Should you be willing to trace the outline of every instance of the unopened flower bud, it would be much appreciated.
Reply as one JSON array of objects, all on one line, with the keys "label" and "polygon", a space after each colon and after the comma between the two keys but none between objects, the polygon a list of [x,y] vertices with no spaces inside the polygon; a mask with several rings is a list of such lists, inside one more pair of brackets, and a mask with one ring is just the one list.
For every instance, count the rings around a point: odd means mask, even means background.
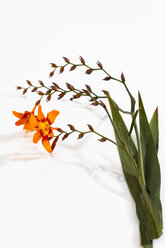
[{"label": "unopened flower bud", "polygon": [[102,68],[103,70],[103,65],[98,61],[97,60],[97,64],[101,70]]},{"label": "unopened flower bud", "polygon": [[106,77],[102,80],[108,81],[112,78],[109,76]]},{"label": "unopened flower bud", "polygon": [[89,75],[90,74],[94,71],[92,69],[88,69],[88,71],[87,69],[85,73]]},{"label": "unopened flower bud", "polygon": [[80,56],[79,58],[82,64],[85,65],[85,60]]},{"label": "unopened flower bud", "polygon": [[63,58],[66,63],[70,63],[69,59],[65,57],[63,57]]},{"label": "unopened flower bud", "polygon": [[70,71],[74,71],[72,70],[76,69],[76,65],[72,65],[70,69]]},{"label": "unopened flower bud", "polygon": [[54,75],[54,71],[53,71],[49,73],[49,77],[52,77]]},{"label": "unopened flower bud", "polygon": [[22,94],[26,94],[27,90],[28,89],[24,89],[22,93]]},{"label": "unopened flower bud", "polygon": [[76,130],[74,126],[70,124],[68,124],[68,128],[69,126],[70,130],[75,131]]},{"label": "unopened flower bud", "polygon": [[59,72],[60,74],[63,73],[64,69],[64,67],[61,67]]},{"label": "unopened flower bud", "polygon": [[89,130],[93,132],[94,130],[94,129],[89,123],[88,126]]},{"label": "unopened flower bud", "polygon": [[69,133],[66,133],[63,137],[62,140],[66,139],[67,137],[68,139]]},{"label": "unopened flower bud", "polygon": [[27,84],[30,86],[32,86],[32,83],[28,80],[26,80]]},{"label": "unopened flower bud", "polygon": [[79,139],[83,138],[84,134],[85,133],[80,133],[78,137],[78,139]]},{"label": "unopened flower bud", "polygon": [[100,139],[97,139],[101,142],[105,142],[107,139],[104,137]]}]

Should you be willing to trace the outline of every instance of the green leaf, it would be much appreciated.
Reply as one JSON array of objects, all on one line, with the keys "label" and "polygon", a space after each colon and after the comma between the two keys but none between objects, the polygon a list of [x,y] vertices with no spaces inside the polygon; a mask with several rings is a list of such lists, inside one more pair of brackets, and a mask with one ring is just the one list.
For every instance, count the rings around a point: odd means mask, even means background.
[{"label": "green leaf", "polygon": [[150,127],[153,138],[156,148],[156,149],[158,153],[159,141],[159,130],[158,115],[158,109],[157,107],[150,121]]},{"label": "green leaf", "polygon": [[123,157],[124,155],[124,161],[125,159],[123,170],[129,174],[131,174],[137,177],[138,175],[138,165],[137,167],[138,156],[137,149],[132,139],[129,135],[128,129],[127,128],[120,114],[116,104],[115,103],[109,96],[108,98],[110,105],[113,121],[114,125],[114,129],[116,138],[118,145],[123,146],[123,150],[122,148],[119,148],[119,156],[121,153]]},{"label": "green leaf", "polygon": [[114,101],[108,95],[108,98],[111,110],[112,116],[113,125],[115,133],[117,144],[124,147],[124,149],[118,147],[119,154],[121,162],[124,175],[131,194],[135,202],[136,206],[136,210],[139,221],[141,237],[141,245],[151,245],[148,247],[152,247],[152,240],[159,237],[159,236],[155,227],[155,223],[153,215],[151,211],[151,203],[149,198],[145,187],[142,183],[141,176],[137,164],[137,159],[138,157],[137,150],[132,140],[129,136],[129,133],[125,124]]},{"label": "green leaf", "polygon": [[162,227],[162,209],[160,199],[160,186],[161,182],[160,169],[155,142],[157,143],[157,131],[153,129],[155,126],[157,130],[156,118],[155,116],[151,123],[152,131],[151,130],[147,118],[143,104],[140,94],[139,95],[139,114],[140,132],[140,136],[142,152],[143,162],[144,173],[146,184],[146,188],[150,197],[151,201],[151,205],[153,210],[153,214],[155,217],[155,222],[156,228],[158,233],[161,233]]}]

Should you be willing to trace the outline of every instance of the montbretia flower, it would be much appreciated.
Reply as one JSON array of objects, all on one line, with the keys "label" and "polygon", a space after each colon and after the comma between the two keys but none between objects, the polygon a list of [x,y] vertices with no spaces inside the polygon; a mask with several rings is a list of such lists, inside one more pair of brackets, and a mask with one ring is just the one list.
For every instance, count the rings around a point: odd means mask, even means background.
[{"label": "montbretia flower", "polygon": [[37,106],[36,104],[35,106],[31,112],[27,111],[23,112],[25,113],[21,113],[14,111],[12,111],[13,115],[14,115],[18,118],[20,119],[16,122],[15,123],[16,126],[24,125],[24,130],[25,128],[26,132],[30,131],[34,131],[37,125],[38,125],[38,121],[35,115],[34,114],[35,110]]},{"label": "montbretia flower", "polygon": [[45,117],[42,111],[41,105],[39,105],[38,108],[38,113],[37,117],[38,121],[38,124],[35,130],[36,130],[36,132],[33,137],[33,141],[34,143],[38,143],[39,140],[42,139],[42,143],[44,147],[46,150],[47,151],[51,153],[52,151],[51,144],[50,146],[49,140],[49,136],[50,138],[54,137],[54,134],[53,129],[57,129],[50,126],[54,123],[54,122],[59,113],[59,111],[55,110],[53,110],[47,114],[47,117]]}]

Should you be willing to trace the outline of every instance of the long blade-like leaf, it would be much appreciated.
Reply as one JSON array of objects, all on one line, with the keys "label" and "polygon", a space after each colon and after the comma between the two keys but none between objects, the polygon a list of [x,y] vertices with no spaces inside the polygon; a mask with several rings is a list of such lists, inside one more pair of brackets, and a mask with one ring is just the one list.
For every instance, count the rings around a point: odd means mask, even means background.
[{"label": "long blade-like leaf", "polygon": [[115,134],[117,142],[119,145],[124,147],[124,149],[122,149],[120,148],[119,150],[121,154],[125,154],[125,160],[127,160],[123,169],[128,173],[133,175],[136,176],[138,175],[138,168],[137,163],[138,159],[138,155],[136,147],[132,139],[129,135],[128,129],[127,128],[123,120],[115,103],[111,98],[110,95],[108,98],[110,105],[112,116],[114,124]]},{"label": "long blade-like leaf", "polygon": [[157,152],[158,152],[159,144],[159,130],[158,115],[158,109],[157,107],[150,121],[150,126],[151,132],[153,137]]},{"label": "long blade-like leaf", "polygon": [[154,140],[148,121],[140,94],[139,95],[139,112],[140,132],[140,136],[142,151],[143,162],[144,172],[146,184],[146,188],[150,197],[152,206],[154,213],[156,221],[157,229],[158,232],[161,232],[162,226],[162,209],[160,199],[160,185],[161,181],[160,174],[160,168],[158,159],[157,155],[157,151]]},{"label": "long blade-like leaf", "polygon": [[[118,148],[120,158],[125,178],[131,194],[136,204],[136,209],[137,215],[139,219],[141,238],[141,245],[152,245],[152,240],[159,236],[155,227],[154,217],[153,216],[150,207],[150,200],[146,191],[146,188],[141,183],[141,176],[140,178],[138,167],[136,168],[134,164],[137,160],[137,150],[131,138],[124,122],[113,100],[108,96],[108,99],[110,104],[113,121],[115,134],[117,143],[124,146],[126,148],[127,152],[123,149],[119,147]],[[134,163],[132,162],[134,159]]]}]

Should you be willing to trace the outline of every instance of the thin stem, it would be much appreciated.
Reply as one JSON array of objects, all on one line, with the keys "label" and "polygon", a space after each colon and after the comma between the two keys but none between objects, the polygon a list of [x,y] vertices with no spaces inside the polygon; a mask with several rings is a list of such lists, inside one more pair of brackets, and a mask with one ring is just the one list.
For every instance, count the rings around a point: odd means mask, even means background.
[{"label": "thin stem", "polygon": [[104,138],[114,144],[122,149],[123,149],[123,147],[119,145],[114,141],[97,132],[95,130],[91,131],[81,132],[83,131],[75,130],[75,132],[86,134],[89,133],[94,133],[99,136],[99,137]]}]

